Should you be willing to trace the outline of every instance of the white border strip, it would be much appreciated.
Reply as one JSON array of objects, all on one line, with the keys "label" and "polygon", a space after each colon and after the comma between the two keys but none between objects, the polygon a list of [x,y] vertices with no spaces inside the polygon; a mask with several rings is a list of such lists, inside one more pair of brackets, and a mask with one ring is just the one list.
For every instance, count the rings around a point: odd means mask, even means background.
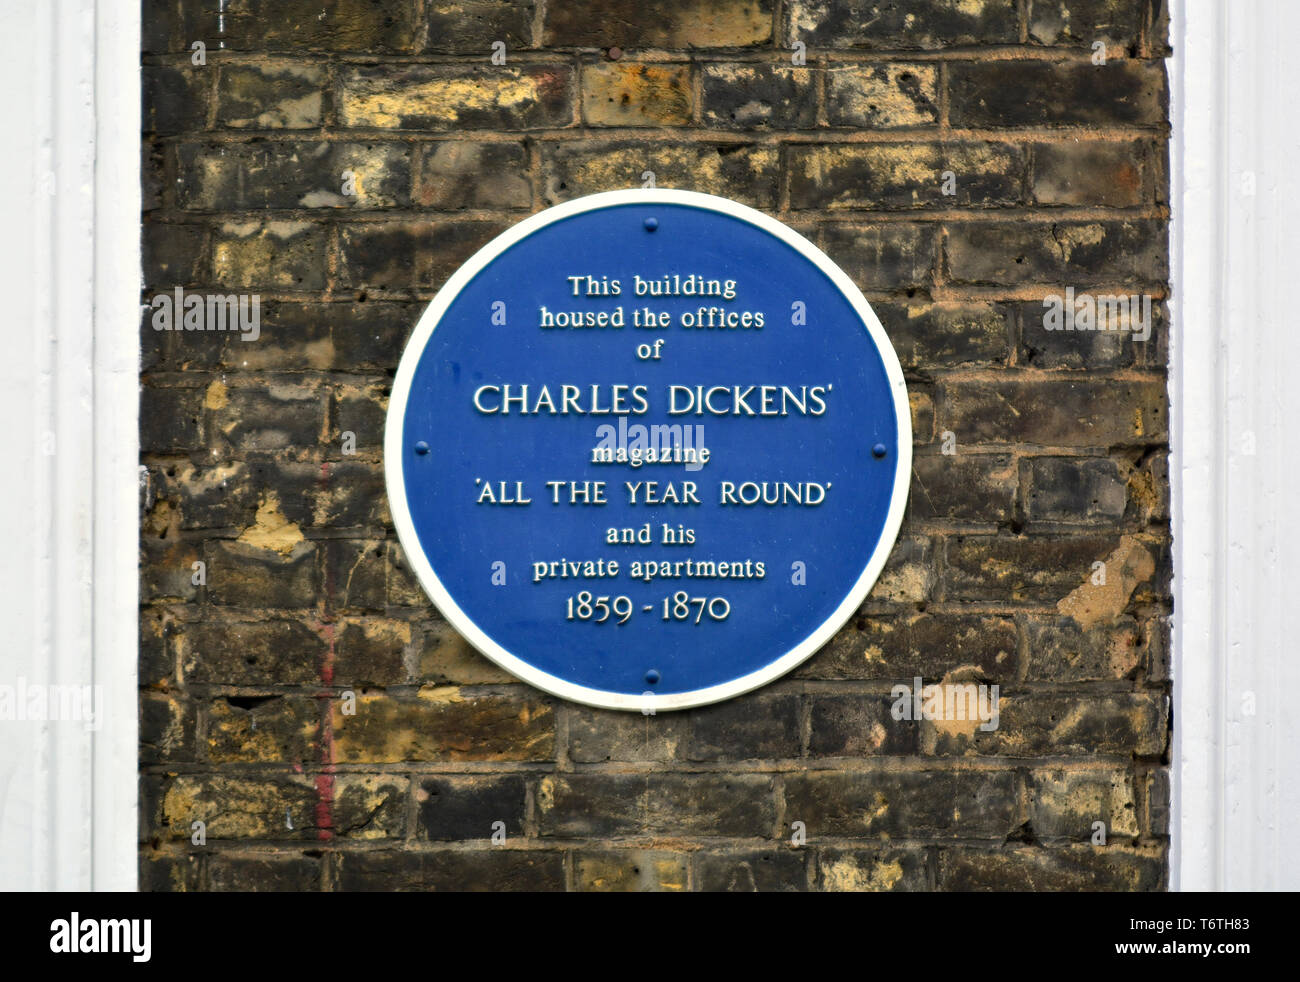
[{"label": "white border strip", "polygon": [[[443,286],[421,318],[403,353],[391,394],[385,434],[385,472],[391,512],[407,560],[442,614],[475,648],[513,674],[544,691],[585,705],[624,710],[673,710],[708,704],[748,692],[784,675],[820,649],[862,604],[885,564],[900,529],[910,483],[912,450],[910,406],[901,367],[883,327],[856,285],[816,245],[783,224],[754,209],[720,197],[690,191],[661,189],[627,189],[594,194],[552,207],[529,218],[498,236],[467,261]],[[880,539],[862,574],[836,610],[803,642],[759,671],[724,684],[688,692],[646,697],[579,686],[544,672],[517,657],[489,638],[453,600],[425,557],[411,519],[403,474],[403,422],[415,370],[429,339],[447,309],[472,278],[508,248],[551,223],[592,210],[627,204],[676,204],[720,213],[748,222],[794,248],[827,275],[855,308],[880,352],[891,387],[898,426],[895,487]]]}]

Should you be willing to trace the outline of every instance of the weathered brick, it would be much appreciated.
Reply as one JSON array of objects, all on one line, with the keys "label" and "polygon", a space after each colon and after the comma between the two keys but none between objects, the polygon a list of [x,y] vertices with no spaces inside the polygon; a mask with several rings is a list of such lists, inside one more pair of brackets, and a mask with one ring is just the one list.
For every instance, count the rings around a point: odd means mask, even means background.
[{"label": "weathered brick", "polygon": [[412,643],[412,629],[409,622],[374,617],[341,620],[334,628],[333,679],[335,685],[371,685],[382,686],[402,684],[406,682],[405,654]]},{"label": "weathered brick", "polygon": [[1107,458],[1067,458],[1036,458],[1027,462],[1028,487],[1026,497],[1026,513],[1029,520],[1114,526],[1124,516],[1127,500],[1127,485],[1119,464],[1115,460]]},{"label": "weathered brick", "polygon": [[909,500],[909,513],[913,519],[928,519],[998,523],[1010,520],[1013,514],[1018,483],[1017,464],[1010,455],[961,453],[922,456],[913,457],[913,474]]},{"label": "weathered brick", "polygon": [[796,672],[802,677],[824,679],[882,679],[909,680],[916,676],[934,680],[961,666],[973,666],[989,679],[1015,678],[1019,661],[1017,628],[1010,617],[957,614],[912,613],[879,617],[864,616],[851,621],[811,660]]},{"label": "weathered brick", "polygon": [[1171,833],[1171,784],[1168,770],[1162,768],[1145,771],[1140,775],[1139,785],[1144,803],[1145,817],[1142,826],[1142,831],[1149,836],[1166,837]]},{"label": "weathered brick", "polygon": [[279,608],[308,607],[316,602],[318,595],[316,568],[317,562],[317,546],[314,542],[301,541],[284,551],[260,547],[242,542],[222,541],[208,542],[204,552],[207,569],[207,594],[212,603],[253,608],[270,606]]},{"label": "weathered brick", "polygon": [[564,856],[560,851],[520,850],[489,846],[480,851],[453,851],[417,852],[388,850],[342,853],[338,878],[338,889],[346,891],[381,892],[433,891],[466,892],[548,891],[565,889]]},{"label": "weathered brick", "polygon": [[339,120],[344,127],[437,131],[498,128],[508,130],[563,127],[573,123],[573,70],[563,64],[518,67],[431,65],[356,67],[343,72],[340,85]]},{"label": "weathered brick", "polygon": [[1015,779],[1010,772],[866,772],[808,771],[787,775],[785,785],[785,822],[804,821],[810,844],[820,836],[871,837],[924,837],[939,838],[1003,836],[1011,830],[1016,809]]},{"label": "weathered brick", "polygon": [[207,841],[232,839],[283,840],[316,839],[320,830],[316,824],[317,789],[310,777],[285,775],[259,779],[208,774],[187,774],[161,778],[146,797],[149,808],[148,820],[168,838],[189,840],[194,832],[193,822],[203,822]]},{"label": "weathered brick", "polygon": [[141,764],[194,761],[196,724],[194,707],[188,699],[167,693],[141,691],[139,698],[139,758]]},{"label": "weathered brick", "polygon": [[320,889],[320,858],[287,852],[268,855],[234,855],[219,853],[211,858],[208,865],[208,889],[218,892],[314,892]]},{"label": "weathered brick", "polygon": [[1029,778],[1029,821],[1035,836],[1041,838],[1068,838],[1078,840],[1093,840],[1095,822],[1103,822],[1105,839],[1138,835],[1133,776],[1128,768],[1117,768],[1077,770],[1061,768],[1047,768],[1034,770]]},{"label": "weathered brick", "polygon": [[176,855],[159,852],[146,846],[140,850],[138,888],[139,892],[187,892],[200,890],[201,881],[200,858],[193,855]]},{"label": "weathered brick", "polygon": [[162,452],[183,450],[196,448],[202,444],[203,390],[193,388],[163,388],[146,385],[141,387],[140,404],[140,443],[142,452]]},{"label": "weathered brick", "polygon": [[327,401],[325,393],[309,383],[252,376],[241,384],[228,386],[219,379],[210,384],[205,394],[205,405],[212,413],[211,440],[234,452],[259,453],[308,450],[318,446],[325,427]]},{"label": "weathered brick", "polygon": [[764,774],[661,773],[639,774],[572,773],[549,775],[540,780],[536,796],[540,835],[571,838],[631,835],[765,837],[771,834],[775,818],[772,777]]},{"label": "weathered brick", "polygon": [[[514,677],[473,648],[463,637],[439,617],[425,625],[421,631],[416,657],[416,672],[419,680],[437,685],[486,684],[516,681]],[[390,570],[390,588],[392,584],[392,574]]]},{"label": "weathered brick", "polygon": [[680,713],[661,713],[653,715],[597,709],[574,705],[568,711],[568,745],[570,758],[576,762],[591,763],[610,761],[652,761],[673,759],[684,742],[687,729],[687,716]]},{"label": "weathered brick", "polygon": [[812,72],[808,68],[767,65],[708,64],[701,67],[701,98],[704,123],[712,127],[734,129],[799,129],[813,127],[816,122],[816,94]]},{"label": "weathered brick", "polygon": [[[318,487],[313,499],[313,524],[334,528],[372,527],[389,525],[390,521],[384,489],[382,466],[376,462],[347,458],[340,461],[325,462],[318,466]],[[377,453],[377,448],[372,444],[368,446],[362,443],[363,433],[369,436],[374,432],[346,430],[357,434],[358,446]]]},{"label": "weathered brick", "polygon": [[767,43],[772,37],[772,0],[746,0],[740,4],[719,0],[606,0],[596,17],[586,5],[570,3],[554,4],[547,6],[544,39],[546,46],[600,48],[660,48],[675,49],[741,47]]},{"label": "weathered brick", "polygon": [[574,877],[576,890],[595,892],[678,892],[686,890],[688,877],[688,856],[682,853],[647,850],[606,850],[577,853],[574,858]]},{"label": "weathered brick", "polygon": [[533,695],[467,695],[455,687],[423,688],[414,694],[391,692],[357,693],[355,716],[344,715],[339,704],[333,706],[333,729],[336,760],[341,763],[382,763],[410,761],[528,761],[552,759],[554,752],[554,720],[552,706]]},{"label": "weathered brick", "polygon": [[1093,379],[1045,379],[1016,376],[997,381],[944,381],[942,388],[941,426],[954,432],[959,446],[984,443],[1012,444],[1105,449],[1118,444],[1164,443],[1168,432],[1167,392],[1163,379],[1119,380]]},{"label": "weathered brick", "polygon": [[524,779],[518,775],[500,776],[442,776],[423,779],[416,789],[417,815],[417,837],[435,840],[456,840],[479,839],[491,841],[498,828],[495,823],[502,822],[507,841],[524,833],[526,790]]},{"label": "weathered brick", "polygon": [[674,64],[639,64],[627,62],[602,62],[582,66],[581,99],[583,119],[590,126],[677,126],[689,124],[693,116],[694,104],[690,65]]},{"label": "weathered brick", "polygon": [[[333,393],[333,413],[335,424],[329,441],[342,450],[342,433],[351,432],[355,440],[355,452],[359,454],[376,454],[382,452],[383,436],[388,406],[388,385],[380,383],[361,384],[345,383],[337,386]],[[354,472],[357,468],[358,462],[344,461]]]},{"label": "weathered brick", "polygon": [[335,52],[408,53],[413,51],[418,21],[416,5],[375,0],[230,0],[222,9],[223,32],[210,34],[210,48],[220,39],[231,50],[273,50],[280,51],[319,50]]},{"label": "weathered brick", "polygon": [[490,54],[496,42],[502,42],[508,52],[532,47],[532,25],[536,3],[517,0],[429,0],[424,4],[423,17],[427,33],[424,50],[430,52],[465,54]]},{"label": "weathered brick", "polygon": [[1090,48],[1098,40],[1105,42],[1108,49],[1136,47],[1141,42],[1145,12],[1155,4],[1120,0],[1033,0],[1029,7],[1028,26],[1029,40],[1033,43]]},{"label": "weathered brick", "polygon": [[207,710],[206,748],[208,760],[214,763],[304,763],[319,759],[318,735],[320,714],[319,700],[294,696],[259,696],[243,697],[229,696],[209,703]]},{"label": "weathered brick", "polygon": [[[1167,305],[1159,299],[1152,299],[1150,318],[1146,320],[1144,306],[1136,307],[1137,317],[1133,317],[1134,304],[1142,304],[1142,290],[1102,287],[1086,292],[1093,297],[1098,311],[1115,309],[1113,325],[1119,329],[1097,330],[1074,330],[1048,329],[1049,317],[1056,318],[1056,311],[1065,309],[1063,290],[1050,293],[1041,301],[1022,304],[1019,309],[1020,333],[1018,361],[1027,366],[1044,369],[1072,369],[1101,370],[1134,366],[1164,366],[1168,355],[1168,322]],[[1129,309],[1104,307],[1102,297],[1128,297]],[[1079,291],[1075,297],[1076,307],[1082,299],[1083,291]]]},{"label": "weathered brick", "polygon": [[324,288],[326,243],[326,231],[323,226],[302,221],[254,221],[227,222],[215,228],[213,247],[214,281],[229,289],[252,288],[316,291]]},{"label": "weathered brick", "polygon": [[1117,544],[1115,538],[1101,535],[1065,536],[958,535],[948,538],[943,558],[948,599],[1054,603],[1090,578],[1094,561],[1104,561]]},{"label": "weathered brick", "polygon": [[[372,209],[407,206],[411,203],[411,148],[396,143],[278,142],[270,143],[182,144],[178,150],[177,204],[184,209],[212,211],[307,208],[347,208]],[[352,174],[350,186],[345,189],[345,175]]]},{"label": "weathered brick", "polygon": [[[1011,206],[1021,202],[1028,156],[1015,144],[986,142],[959,144],[889,144],[801,145],[790,148],[790,203],[792,208],[825,210],[858,209],[902,210],[926,208]],[[955,174],[955,195],[944,195],[945,172]]]},{"label": "weathered brick", "polygon": [[807,849],[777,848],[762,851],[724,852],[699,852],[692,857],[693,871],[693,889],[702,892],[802,892],[807,890]]},{"label": "weathered brick", "polygon": [[[328,610],[332,612],[345,611],[353,612],[382,611],[385,607],[385,573],[382,542],[374,539],[364,540],[331,540],[324,545],[322,576],[322,594]],[[352,648],[349,656],[365,658],[373,649],[364,639],[364,634],[354,634],[347,639]],[[397,640],[396,636],[390,636],[389,641]]]},{"label": "weathered brick", "polygon": [[323,66],[293,62],[277,64],[223,65],[218,83],[216,120],[218,125],[233,128],[268,129],[313,129],[323,124],[326,108],[325,93],[327,77]]},{"label": "weathered brick", "polygon": [[280,620],[250,621],[210,618],[200,622],[175,626],[173,643],[179,655],[183,677],[190,682],[247,686],[309,684],[319,682],[319,670],[328,649],[319,634],[300,621]]},{"label": "weathered brick", "polygon": [[757,694],[693,710],[689,714],[689,737],[682,756],[691,760],[734,760],[752,758],[786,758],[799,756],[801,747],[799,696],[792,694],[763,695]]},{"label": "weathered brick", "polygon": [[[331,838],[345,838],[365,840],[385,840],[404,836],[410,791],[408,779],[385,775],[340,775],[332,777],[328,788],[330,797],[328,830]],[[318,780],[317,787],[323,798],[322,782]]]},{"label": "weathered brick", "polygon": [[486,243],[504,230],[504,226],[490,222],[467,221],[463,222],[432,222],[360,223],[344,225],[340,230],[340,282],[347,286],[390,291],[429,289],[439,288],[447,278]]},{"label": "weathered brick", "polygon": [[1077,138],[1068,142],[1036,143],[1031,145],[1032,162],[1030,185],[1033,201],[1038,205],[1133,207],[1141,205],[1147,197],[1145,188],[1148,180],[1148,145],[1141,141],[1118,142],[1082,141]]},{"label": "weathered brick", "polygon": [[458,138],[425,145],[414,197],[418,205],[438,210],[481,209],[524,209],[530,206],[532,198],[531,183],[526,173],[528,166],[527,153],[520,143],[470,142]]},{"label": "weathered brick", "polygon": [[915,753],[917,745],[915,729],[907,725],[901,725],[893,719],[890,712],[892,701],[889,697],[874,694],[856,693],[825,695],[818,693],[811,699],[809,755],[815,757],[834,757],[903,756]]},{"label": "weathered brick", "polygon": [[[160,292],[168,292],[177,286],[187,286],[209,282],[210,278],[208,259],[208,229],[206,225],[145,222],[142,235],[143,269],[146,284]],[[150,319],[152,309],[144,316],[147,324]]]},{"label": "weathered brick", "polygon": [[[1129,282],[1153,282],[1166,279],[1168,274],[1163,225],[1151,220],[1064,222],[1049,224],[1022,221],[1015,223],[953,224],[948,227],[945,250],[950,277],[956,282],[1012,285],[1037,282],[1060,283],[1062,296],[1065,286],[1114,285]],[[1107,289],[1107,293],[1133,292]]]},{"label": "weathered brick", "polygon": [[1030,616],[1027,621],[1028,655],[1027,679],[1032,681],[1061,682],[1109,680],[1132,678],[1145,661],[1147,653],[1137,622],[1126,616],[1088,628],[1082,628],[1071,616]]},{"label": "weathered brick", "polygon": [[1067,892],[1118,891],[1152,891],[1164,888],[1166,855],[1162,848],[1128,847],[1112,844],[1104,848],[1076,845],[1050,849],[1037,846],[1007,846],[995,849],[960,847],[940,850],[939,889],[949,891],[1036,891]]},{"label": "weathered brick", "polygon": [[387,598],[390,605],[401,607],[426,607],[430,605],[407,561],[399,544],[394,540],[389,540],[386,551],[387,569]]},{"label": "weathered brick", "polygon": [[832,65],[825,73],[827,119],[830,125],[874,130],[934,126],[939,120],[938,68],[932,64],[905,64]]},{"label": "weathered brick", "polygon": [[869,599],[879,601],[904,602],[923,602],[930,596],[935,584],[934,558],[932,544],[929,539],[913,536],[900,536],[892,548],[888,559],[869,595]]},{"label": "weathered brick", "polygon": [[791,0],[785,6],[785,42],[803,41],[811,48],[875,48],[932,49],[981,43],[993,44],[1014,43],[1018,40],[1018,18],[1015,0],[973,0],[969,3],[950,0],[921,0],[905,4],[880,4],[864,0]]},{"label": "weathered brick", "polygon": [[714,145],[682,142],[648,143],[625,140],[608,142],[590,141],[542,144],[545,204],[552,204],[601,191],[643,186],[645,172],[652,172],[656,187],[688,189],[728,197],[762,209],[774,209],[777,200],[778,153],[775,148],[746,146],[742,144]]},{"label": "weathered brick", "polygon": [[144,132],[164,135],[206,129],[210,92],[212,84],[211,69],[189,65],[175,66],[146,65],[141,68],[142,100],[142,124]]},{"label": "weathered brick", "polygon": [[1001,60],[976,62],[952,62],[949,67],[949,112],[951,125],[962,127],[994,127],[1052,125],[1157,125],[1164,121],[1166,94],[1164,67],[1159,62],[1110,61],[1104,66],[1073,62],[1063,63],[1035,60]]},{"label": "weathered brick", "polygon": [[882,289],[893,290],[903,287],[924,285],[932,281],[935,262],[935,234],[932,229],[915,224],[889,223],[865,226],[836,223],[822,227],[822,248],[862,290]]},{"label": "weathered brick", "polygon": [[919,849],[881,848],[877,849],[823,849],[818,851],[817,864],[816,889],[823,891],[848,892],[915,892],[929,889],[926,856]]},{"label": "weathered brick", "polygon": [[[1005,364],[1010,354],[1012,311],[1009,307],[992,303],[956,302],[913,304],[878,302],[871,305],[884,326],[904,369],[918,371],[933,367],[1000,366]],[[928,265],[933,258],[931,253],[924,258]]]}]

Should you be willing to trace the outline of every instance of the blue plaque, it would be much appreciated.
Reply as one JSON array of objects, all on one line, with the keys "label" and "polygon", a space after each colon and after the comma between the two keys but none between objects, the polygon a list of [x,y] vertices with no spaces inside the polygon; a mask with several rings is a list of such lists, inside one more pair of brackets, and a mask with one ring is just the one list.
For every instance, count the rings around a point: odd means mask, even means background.
[{"label": "blue plaque", "polygon": [[912,464],[908,397],[898,360],[876,316],[852,281],[806,238],[760,212],[721,198],[685,191],[647,189],[598,193],[536,214],[491,241],[448,280],[414,329],[394,381],[385,436],[386,479],[394,522],[410,566],[445,618],[484,655],[542,690],[589,705],[650,712],[707,704],[745,692],[777,678],[816,652],[862,604],[885,562],[900,527]]}]

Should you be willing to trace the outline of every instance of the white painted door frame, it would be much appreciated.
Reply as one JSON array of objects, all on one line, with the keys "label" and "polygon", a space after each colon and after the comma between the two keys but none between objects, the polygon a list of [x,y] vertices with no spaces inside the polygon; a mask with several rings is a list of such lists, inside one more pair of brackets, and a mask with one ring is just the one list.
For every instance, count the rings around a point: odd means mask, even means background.
[{"label": "white painted door frame", "polygon": [[0,235],[0,294],[6,298],[5,349],[0,364],[0,419],[6,423],[6,475],[0,483],[0,539],[7,553],[0,565],[0,604],[6,640],[0,646],[0,682],[10,700],[9,719],[0,718],[0,889],[135,889],[136,879],[137,448],[140,184],[139,4],[122,0],[6,0],[0,4],[0,91],[5,91],[5,151],[0,156],[0,185],[7,189],[5,227]]},{"label": "white painted door frame", "polygon": [[1295,171],[1299,141],[1300,69],[1288,48],[1300,24],[1300,5],[1290,0],[1175,0],[1170,69],[1173,136],[1171,163],[1173,310],[1175,326],[1171,348],[1172,488],[1175,580],[1174,645],[1174,774],[1172,887],[1185,890],[1300,889],[1300,744],[1289,716],[1290,698],[1300,685],[1300,661],[1293,646],[1300,631],[1291,621],[1300,571],[1300,497],[1295,491],[1300,472],[1290,438],[1300,417],[1300,330],[1289,314],[1298,283],[1295,255],[1300,242],[1300,212]]}]

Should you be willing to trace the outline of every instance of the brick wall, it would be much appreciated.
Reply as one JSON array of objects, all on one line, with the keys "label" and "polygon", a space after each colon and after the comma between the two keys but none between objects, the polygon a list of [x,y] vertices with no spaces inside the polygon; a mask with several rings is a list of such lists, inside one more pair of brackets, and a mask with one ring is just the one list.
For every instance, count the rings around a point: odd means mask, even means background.
[{"label": "brick wall", "polygon": [[[1166,413],[1167,175],[1166,19],[1161,0],[603,0],[596,2],[457,0],[230,0],[225,4],[144,0],[144,301],[163,291],[261,295],[261,335],[154,330],[148,309],[142,321],[141,888],[146,889],[1161,889],[1167,886],[1170,566]],[[405,338],[437,288],[478,247],[531,212],[591,192],[639,185],[648,170],[659,185],[723,194],[774,215],[816,241],[864,290],[897,348],[909,382],[916,450],[910,505],[894,555],[867,603],[825,649],[782,681],[716,707],[654,717],[593,710],[544,696],[479,657],[436,613],[405,566],[384,495],[381,448],[387,393]],[[998,683],[1000,726],[894,720],[890,688],[915,678]],[[1065,291],[1154,296],[1152,336],[1045,331],[1043,297]]]}]

